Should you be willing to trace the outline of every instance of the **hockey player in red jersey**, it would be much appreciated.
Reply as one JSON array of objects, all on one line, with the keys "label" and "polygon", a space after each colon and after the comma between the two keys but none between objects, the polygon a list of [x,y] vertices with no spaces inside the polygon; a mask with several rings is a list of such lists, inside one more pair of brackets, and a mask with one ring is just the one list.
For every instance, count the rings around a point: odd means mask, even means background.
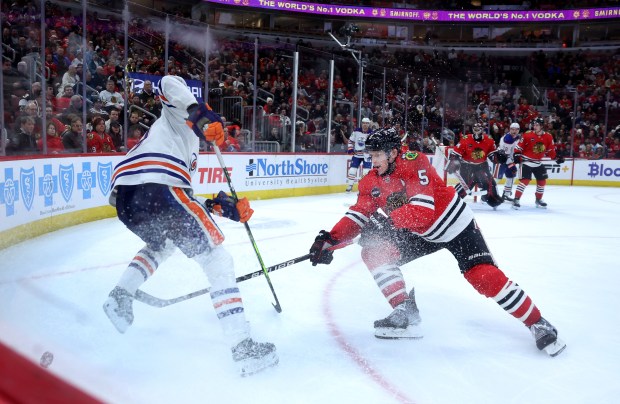
[{"label": "hockey player in red jersey", "polygon": [[373,168],[360,182],[357,200],[329,232],[321,230],[310,249],[312,265],[332,263],[333,253],[328,247],[351,240],[361,233],[362,258],[384,296],[394,310],[388,317],[374,322],[376,338],[421,338],[418,326],[421,321],[413,289],[408,294],[400,266],[417,258],[445,248],[454,256],[464,277],[479,293],[494,300],[507,312],[525,324],[534,336],[537,347],[552,356],[559,354],[566,346],[557,336],[557,330],[545,320],[531,299],[519,285],[510,279],[498,268],[469,207],[456,194],[454,188],[446,186],[424,154],[415,152],[400,153],[400,139],[394,131],[384,129],[371,134],[366,141],[366,147],[371,157]]},{"label": "hockey player in red jersey", "polygon": [[275,346],[270,343],[259,343],[252,340],[239,289],[236,282],[232,255],[222,246],[224,236],[212,217],[213,213],[237,221],[246,222],[254,213],[245,197],[237,202],[221,191],[213,200],[200,201],[192,195],[191,176],[196,172],[200,138],[223,146],[224,136],[221,118],[206,105],[198,103],[183,78],[176,76],[164,76],[160,83],[162,113],[139,142],[115,168],[110,203],[115,206],[119,219],[147,244],[135,256],[104,303],[104,312],[119,332],[124,333],[134,320],[132,305],[135,291],[152,276],[162,262],[172,255],[176,247],[199,264],[211,284],[210,297],[218,319],[231,346],[233,359],[243,377],[279,363]]},{"label": "hockey player in red jersey", "polygon": [[[504,200],[498,195],[497,186],[490,169],[487,159],[491,159],[497,162],[501,158],[502,154],[498,154],[495,143],[492,138],[484,133],[481,123],[475,123],[472,130],[473,134],[463,136],[455,148],[450,151],[449,162],[446,170],[451,174],[459,171],[466,185],[471,189],[477,184],[483,190],[488,192],[480,198],[489,205],[494,208],[501,204]],[[467,195],[467,191],[460,182],[454,187],[459,195],[462,199]]]},{"label": "hockey player in red jersey", "polygon": [[548,157],[555,160],[559,164],[565,163],[563,156],[556,156],[556,150],[553,139],[551,134],[543,130],[544,120],[540,117],[533,120],[533,130],[525,132],[515,147],[514,156],[515,163],[521,163],[520,179],[518,184],[513,202],[513,209],[520,209],[520,199],[525,189],[531,180],[533,174],[536,179],[535,203],[536,207],[547,208],[547,203],[543,201],[544,190],[548,176],[547,170],[542,161],[542,157]]}]

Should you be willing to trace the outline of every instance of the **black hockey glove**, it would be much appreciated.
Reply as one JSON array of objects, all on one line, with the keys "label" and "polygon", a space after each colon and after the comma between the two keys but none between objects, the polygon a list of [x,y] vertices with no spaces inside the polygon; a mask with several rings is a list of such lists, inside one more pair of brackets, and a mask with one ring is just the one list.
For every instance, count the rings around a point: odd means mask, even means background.
[{"label": "black hockey glove", "polygon": [[522,161],[522,156],[521,154],[517,154],[515,153],[513,157],[513,160],[515,164],[520,164]]},{"label": "black hockey glove", "polygon": [[507,162],[508,157],[505,151],[500,149],[501,150],[497,150],[494,157],[495,157],[497,163],[504,164]]},{"label": "black hockey glove", "polygon": [[565,158],[562,156],[558,156],[555,161],[558,164],[563,164],[565,162]]},{"label": "black hockey glove", "polygon": [[446,168],[446,170],[449,174],[453,174],[454,173],[460,169],[461,163],[460,159],[456,158],[451,158]]},{"label": "black hockey glove", "polygon": [[328,231],[321,230],[316,238],[309,251],[311,256],[310,255],[310,260],[313,266],[315,266],[318,264],[325,264],[327,265],[331,263],[333,259],[333,251],[326,249],[338,243],[332,239],[331,235]]}]

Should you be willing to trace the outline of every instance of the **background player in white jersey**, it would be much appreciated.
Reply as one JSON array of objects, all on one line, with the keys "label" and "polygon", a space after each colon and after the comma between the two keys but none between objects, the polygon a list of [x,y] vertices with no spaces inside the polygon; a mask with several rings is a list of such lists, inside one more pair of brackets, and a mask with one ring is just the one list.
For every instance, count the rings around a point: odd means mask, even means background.
[{"label": "background player in white jersey", "polygon": [[366,139],[371,132],[370,126],[372,122],[369,118],[363,118],[362,120],[361,127],[354,130],[349,138],[347,153],[353,154],[347,176],[347,185],[346,192],[350,192],[352,190],[353,186],[358,180],[359,165],[363,164],[363,172],[362,176],[366,175],[371,168],[371,164],[369,156],[365,151],[365,145]]},{"label": "background player in white jersey", "polygon": [[505,163],[501,163],[497,165],[496,178],[501,179],[505,174],[506,178],[506,181],[503,192],[502,200],[514,201],[511,197],[514,180],[517,174],[517,167],[514,161],[514,149],[520,137],[520,125],[515,122],[510,125],[509,133],[505,134],[500,140],[498,150],[504,154],[506,159]]},{"label": "background player in white jersey", "polygon": [[231,345],[233,359],[242,375],[250,374],[278,363],[275,346],[270,343],[259,343],[252,341],[239,289],[236,284],[232,257],[222,245],[225,237],[210,215],[215,213],[236,221],[247,222],[253,212],[246,197],[236,202],[222,191],[213,201],[208,199],[202,203],[192,196],[191,176],[196,172],[200,138],[221,145],[224,140],[221,118],[206,105],[198,103],[182,78],[175,76],[164,76],[160,83],[162,114],[138,143],[115,168],[110,203],[115,206],[120,220],[146,243],[133,259],[104,304],[104,311],[119,332],[124,333],[133,321],[132,301],[136,290],[151,277],[160,264],[170,256],[176,247],[199,264],[209,279],[211,300],[223,330]]}]

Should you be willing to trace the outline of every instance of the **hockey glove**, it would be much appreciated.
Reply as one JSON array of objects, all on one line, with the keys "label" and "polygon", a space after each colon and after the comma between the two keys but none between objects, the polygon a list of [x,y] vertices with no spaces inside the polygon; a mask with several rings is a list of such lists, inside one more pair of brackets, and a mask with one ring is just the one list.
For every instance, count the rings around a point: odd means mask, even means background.
[{"label": "hockey glove", "polygon": [[205,201],[205,205],[209,211],[220,216],[236,221],[244,223],[250,219],[254,211],[250,208],[249,201],[245,198],[240,199],[235,203],[234,199],[221,190],[215,199],[212,200],[208,199]]},{"label": "hockey glove", "polygon": [[563,164],[565,161],[564,157],[562,156],[560,156],[555,160],[557,164]]},{"label": "hockey glove", "polygon": [[328,248],[338,243],[334,240],[333,240],[330,233],[326,231],[321,230],[316,238],[309,251],[310,255],[310,260],[313,266],[315,266],[318,264],[325,264],[327,265],[331,263],[333,259],[333,253],[330,249],[329,251]]},{"label": "hockey glove", "polygon": [[457,158],[455,158],[450,160],[446,168],[446,171],[450,174],[452,174],[456,172],[460,169],[461,163],[459,159]]},{"label": "hockey glove", "polygon": [[522,155],[520,154],[515,153],[513,157],[513,160],[515,164],[520,164],[522,161]]},{"label": "hockey glove", "polygon": [[354,150],[353,148],[349,148],[348,150],[347,148],[347,154],[351,155],[354,154]]},{"label": "hockey glove", "polygon": [[224,134],[221,117],[216,113],[212,111],[211,107],[207,104],[199,103],[201,104],[195,104],[189,107],[188,110],[189,115],[187,121],[188,126],[191,128],[198,137],[207,141],[215,143],[218,147],[224,143]]},{"label": "hockey glove", "polygon": [[507,161],[508,157],[505,151],[500,149],[499,151],[498,149],[495,155],[496,163],[505,164]]},{"label": "hockey glove", "polygon": [[517,168],[515,164],[513,163],[511,163],[507,165],[507,170],[506,174],[507,178],[513,178],[516,176],[517,172]]}]

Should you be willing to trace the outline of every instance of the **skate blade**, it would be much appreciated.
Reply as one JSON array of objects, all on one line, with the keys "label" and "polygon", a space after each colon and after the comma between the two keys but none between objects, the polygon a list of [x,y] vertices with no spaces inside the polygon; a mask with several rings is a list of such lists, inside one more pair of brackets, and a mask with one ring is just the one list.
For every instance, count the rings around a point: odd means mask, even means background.
[{"label": "skate blade", "polygon": [[555,339],[557,340],[555,341],[544,348],[543,349],[549,356],[554,357],[558,355],[562,352],[563,352],[566,347],[566,343],[559,339]]},{"label": "skate blade", "polygon": [[246,377],[260,372],[271,367],[275,366],[279,363],[279,359],[275,351],[261,358],[252,358],[237,362],[239,372],[242,377]]},{"label": "skate blade", "polygon": [[131,324],[121,317],[117,315],[115,311],[116,305],[108,302],[103,304],[103,309],[106,315],[119,333],[125,333]]},{"label": "skate blade", "polygon": [[419,339],[423,338],[422,331],[419,326],[411,325],[406,328],[387,328],[383,327],[375,328],[375,337],[381,339]]},{"label": "skate blade", "polygon": [[543,209],[547,209],[547,207],[545,206],[536,205],[536,208]]},{"label": "skate blade", "polygon": [[511,207],[515,210],[521,209],[520,208],[520,206],[516,206],[514,205]]}]

